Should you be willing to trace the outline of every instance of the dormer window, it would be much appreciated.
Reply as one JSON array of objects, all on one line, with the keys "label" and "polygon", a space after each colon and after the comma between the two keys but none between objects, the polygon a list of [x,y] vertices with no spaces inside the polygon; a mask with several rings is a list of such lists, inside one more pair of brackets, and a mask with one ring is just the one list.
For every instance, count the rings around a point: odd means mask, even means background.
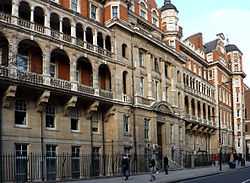
[{"label": "dormer window", "polygon": [[145,4],[146,3],[141,2],[140,5],[140,16],[147,20],[147,8]]},{"label": "dormer window", "polygon": [[153,10],[152,15],[152,24],[158,27],[159,26],[158,19],[157,11],[155,10]]},{"label": "dormer window", "polygon": [[75,12],[79,12],[79,4],[78,6],[79,0],[71,0],[71,9]]},{"label": "dormer window", "polygon": [[97,7],[96,6],[92,4],[91,7],[91,15],[90,15],[92,19],[96,20],[97,16],[96,17],[97,13]]},{"label": "dormer window", "polygon": [[112,6],[112,18],[118,18],[118,6]]}]

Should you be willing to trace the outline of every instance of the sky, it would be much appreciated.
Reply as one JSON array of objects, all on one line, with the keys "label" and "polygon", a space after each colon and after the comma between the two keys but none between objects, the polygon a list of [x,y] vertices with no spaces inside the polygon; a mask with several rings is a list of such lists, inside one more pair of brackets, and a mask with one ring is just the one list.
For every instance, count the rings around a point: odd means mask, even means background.
[{"label": "sky", "polygon": [[[225,37],[229,39],[229,43],[237,45],[239,49],[243,52],[243,68],[244,72],[248,75],[245,80],[245,82],[250,88],[250,0],[172,0],[172,2],[177,8],[179,12],[179,25],[183,27],[184,38],[196,33],[201,32],[203,33],[204,42],[207,42],[216,39],[216,33],[224,33]],[[156,0],[158,7],[162,6],[165,0]]]}]

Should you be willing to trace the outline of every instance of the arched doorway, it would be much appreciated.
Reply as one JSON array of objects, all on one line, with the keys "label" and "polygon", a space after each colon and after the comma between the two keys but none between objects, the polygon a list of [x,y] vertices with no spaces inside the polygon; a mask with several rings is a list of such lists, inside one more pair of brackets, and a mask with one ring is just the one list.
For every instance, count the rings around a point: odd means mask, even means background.
[{"label": "arched doorway", "polygon": [[3,13],[11,15],[12,11],[12,0],[1,0],[0,3],[0,12],[4,12]]}]

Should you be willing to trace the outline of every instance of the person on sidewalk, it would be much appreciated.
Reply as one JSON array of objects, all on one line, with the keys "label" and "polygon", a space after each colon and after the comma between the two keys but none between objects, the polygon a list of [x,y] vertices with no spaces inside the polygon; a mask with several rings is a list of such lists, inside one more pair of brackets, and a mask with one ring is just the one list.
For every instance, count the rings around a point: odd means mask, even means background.
[{"label": "person on sidewalk", "polygon": [[122,168],[123,176],[125,177],[125,181],[128,180],[129,176],[129,159],[128,155],[124,155],[122,158]]},{"label": "person on sidewalk", "polygon": [[149,166],[151,171],[151,175],[150,182],[157,180],[156,179],[156,174],[155,176],[156,172],[156,169],[155,164],[156,166],[155,159],[152,158],[150,161],[150,166]]},{"label": "person on sidewalk", "polygon": [[168,167],[169,167],[168,163],[168,159],[167,155],[165,155],[164,160],[164,168],[166,176],[168,173]]}]

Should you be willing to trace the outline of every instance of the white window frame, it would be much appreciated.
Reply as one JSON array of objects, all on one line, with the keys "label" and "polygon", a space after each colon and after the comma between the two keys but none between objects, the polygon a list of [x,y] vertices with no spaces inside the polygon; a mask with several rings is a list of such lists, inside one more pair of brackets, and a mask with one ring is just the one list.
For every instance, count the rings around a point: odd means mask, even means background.
[{"label": "white window frame", "polygon": [[[110,10],[111,12],[110,11],[111,15],[111,18],[116,18],[120,18],[120,8],[119,4],[115,4],[113,5],[112,5]],[[115,17],[113,15],[113,7],[117,7],[117,16]]]},{"label": "white window frame", "polygon": [[[46,106],[45,115],[45,119],[44,117],[45,121],[45,125],[46,129],[55,130],[57,125],[56,124],[56,106],[52,105],[47,105],[49,106]],[[47,107],[48,107],[53,107],[55,111],[53,112],[55,112],[54,115],[54,127],[47,127],[46,120],[47,111]],[[51,115],[53,114],[48,114]]]},{"label": "white window frame", "polygon": [[125,114],[123,116],[123,133],[125,136],[129,135],[129,131],[130,127],[129,122],[129,116]]},{"label": "white window frame", "polygon": [[[70,9],[75,12],[80,13],[80,0],[70,0]],[[73,9],[72,4],[73,1],[77,1],[77,6],[76,9],[77,7],[76,11]]]},{"label": "white window frame", "polygon": [[140,77],[140,79],[139,83],[140,81],[139,86],[139,95],[143,97],[144,95],[144,78],[142,77]]},{"label": "white window frame", "polygon": [[[16,112],[25,112],[25,115],[24,124],[17,124],[15,120],[15,126],[18,127],[27,127],[28,125],[28,119],[27,106],[27,102],[25,100],[21,99],[17,99],[15,102],[15,110],[14,112],[18,111]],[[24,102],[25,107],[25,111],[24,109],[16,109],[16,103],[17,101],[21,101]]]},{"label": "white window frame", "polygon": [[[98,19],[98,5],[94,4],[95,3],[90,3],[90,7],[89,11],[90,15],[89,17],[92,19],[97,21]],[[96,10],[95,13],[95,17],[92,17],[92,9],[93,5],[96,9],[94,10]]]},{"label": "white window frame", "polygon": [[[148,15],[147,8],[148,10],[146,3],[142,1],[140,1],[139,10],[139,12],[140,16],[146,20],[148,20]],[[145,18],[142,14],[142,10],[145,14]],[[145,8],[142,7],[142,5],[143,3]]]},{"label": "white window frame", "polygon": [[[157,27],[159,27],[159,15],[157,10],[156,9],[152,9],[151,13],[152,15],[152,24],[156,26]],[[154,21],[154,20],[157,20],[155,24]]]}]

